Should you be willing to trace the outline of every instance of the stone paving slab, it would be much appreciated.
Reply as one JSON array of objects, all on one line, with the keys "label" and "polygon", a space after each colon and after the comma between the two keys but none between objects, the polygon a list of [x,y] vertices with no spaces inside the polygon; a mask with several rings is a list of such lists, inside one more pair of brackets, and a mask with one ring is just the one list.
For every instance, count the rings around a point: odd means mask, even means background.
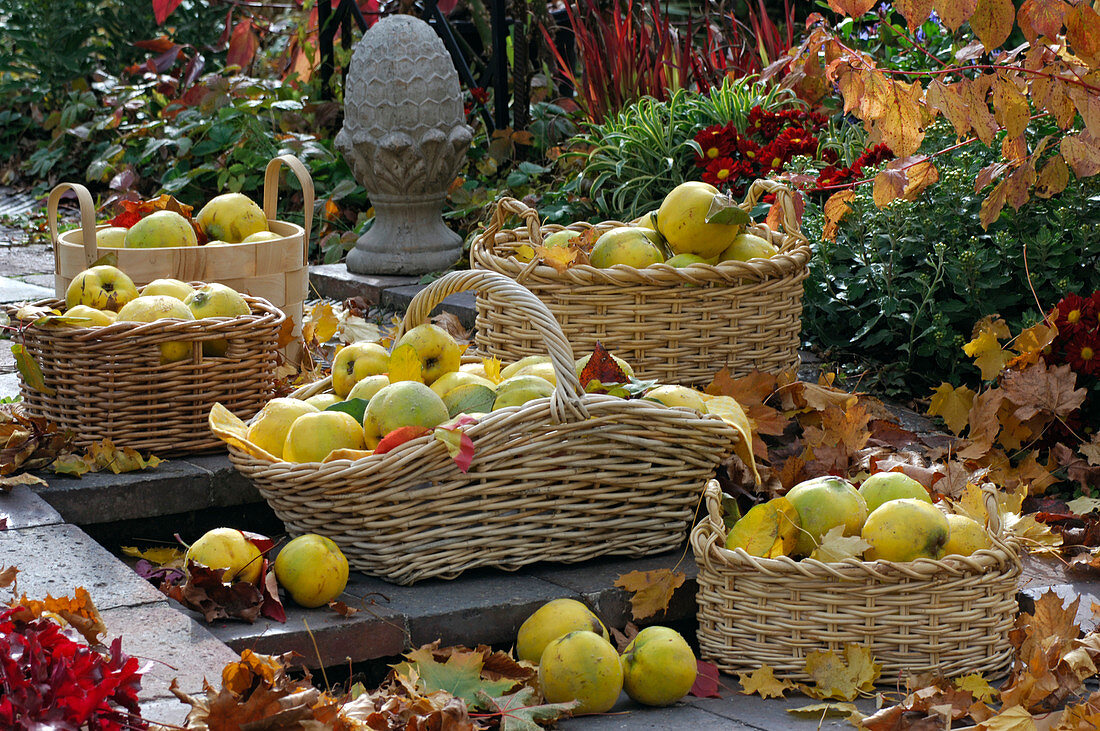
[{"label": "stone paving slab", "polygon": [[177,514],[210,507],[221,507],[262,502],[259,492],[233,468],[224,454],[210,456],[169,459],[153,470],[142,470],[115,475],[109,472],[88,473],[79,479],[45,472],[40,475],[49,482],[49,487],[35,487],[38,494],[60,512],[67,522],[82,525],[90,525],[124,520]]},{"label": "stone paving slab", "polygon": [[22,278],[27,275],[49,275],[47,283],[40,285],[50,290],[49,296],[53,297],[54,283],[54,258],[52,246],[45,244],[24,244],[27,236],[20,231],[14,235],[22,237],[13,245],[4,245],[0,238],[0,276]]},{"label": "stone paving slab", "polygon": [[118,607],[166,603],[166,598],[147,581],[140,577],[76,526],[62,524],[12,530],[0,531],[0,566],[15,566],[19,568],[18,589],[30,597],[44,598],[48,594],[57,597],[72,596],[75,587],[84,586],[101,612]]},{"label": "stone paving slab", "polygon": [[355,297],[362,297],[369,305],[378,305],[383,291],[389,288],[417,284],[420,277],[410,276],[382,275],[360,275],[349,272],[345,263],[312,265],[309,269],[312,294],[325,298],[340,301]]},{"label": "stone paving slab", "polygon": [[23,282],[14,278],[0,276],[0,304],[12,303],[38,300],[55,296],[53,290]]},{"label": "stone paving slab", "polygon": [[105,643],[109,645],[116,637],[122,637],[122,650],[149,665],[142,681],[141,699],[174,698],[169,689],[172,678],[176,679],[181,690],[193,694],[202,691],[204,678],[217,687],[220,683],[221,670],[228,663],[239,659],[238,654],[226,646],[198,622],[164,602],[114,608],[101,613],[108,631]]},{"label": "stone paving slab", "polygon": [[18,485],[10,492],[5,493],[0,490],[0,520],[5,521],[6,529],[18,529],[59,524],[64,523],[61,515],[40,497],[24,485]]},{"label": "stone paving slab", "polygon": [[146,720],[170,727],[183,727],[186,718],[191,709],[189,705],[183,703],[173,696],[172,698],[159,698],[148,700],[142,698],[140,703],[141,715]]}]

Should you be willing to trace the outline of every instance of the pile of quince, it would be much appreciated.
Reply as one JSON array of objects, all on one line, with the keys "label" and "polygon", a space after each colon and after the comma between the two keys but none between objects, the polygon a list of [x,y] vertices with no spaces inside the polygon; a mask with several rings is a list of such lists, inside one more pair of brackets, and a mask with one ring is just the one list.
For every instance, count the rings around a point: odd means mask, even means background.
[{"label": "pile of quince", "polygon": [[715,264],[728,261],[747,261],[754,258],[771,258],[779,251],[768,239],[744,231],[750,217],[716,188],[706,183],[693,181],[679,185],[666,195],[659,209],[649,212],[627,225],[612,228],[595,238],[578,230],[564,229],[548,235],[540,246],[521,244],[515,247],[514,256],[518,261],[528,262],[538,255],[541,261],[561,270],[570,266],[585,263],[600,269],[621,265],[637,268],[663,263],[678,269],[694,264]]},{"label": "pile of quince", "polygon": [[129,207],[128,211],[115,217],[107,227],[99,229],[96,234],[96,246],[104,248],[147,248],[209,246],[259,242],[278,239],[279,235],[269,230],[268,221],[262,209],[246,195],[239,193],[226,193],[215,197],[202,207],[194,220],[190,215],[192,207],[180,204],[168,196]]},{"label": "pile of quince", "polygon": [[607,628],[586,605],[574,599],[560,598],[546,603],[527,618],[519,628],[515,650],[519,660],[537,664],[539,684],[544,697],[551,703],[578,702],[574,713],[604,713],[611,709],[623,689],[634,701],[653,706],[668,706],[684,697],[694,685],[697,669],[696,657],[686,640],[675,630],[661,626],[646,627],[633,638],[620,655],[611,644]]},{"label": "pile of quince", "polygon": [[[99,264],[77,274],[66,290],[65,311],[47,321],[52,324],[87,328],[104,327],[119,322],[151,322],[162,319],[193,320],[220,317],[234,317],[252,314],[250,307],[240,294],[228,286],[217,283],[206,283],[196,288],[177,279],[157,279],[138,289],[130,277],[117,267]],[[162,364],[185,360],[191,355],[191,344],[187,342],[167,342],[159,345]],[[221,357],[226,355],[228,344],[224,339],[203,342],[203,356]]]},{"label": "pile of quince", "polygon": [[827,562],[856,558],[904,562],[920,559],[939,559],[949,555],[969,556],[976,551],[992,547],[990,536],[985,527],[970,517],[947,512],[943,503],[934,504],[928,490],[916,480],[900,472],[879,472],[870,476],[857,488],[845,478],[830,476],[814,478],[795,485],[785,495],[754,506],[733,524],[727,536],[726,547],[731,550],[741,548],[751,555],[768,558],[783,556],[808,557]]},{"label": "pile of quince", "polygon": [[[437,428],[454,429],[493,411],[523,405],[532,400],[550,397],[558,381],[549,356],[530,356],[505,366],[492,359],[462,363],[463,347],[444,329],[428,322],[406,331],[389,350],[378,342],[362,341],[349,344],[337,352],[332,365],[331,391],[300,399],[289,397],[273,399],[264,406],[243,434],[236,434],[275,459],[292,462],[321,462],[327,459],[356,458],[371,453],[384,453],[401,443]],[[723,419],[727,410],[714,404],[714,400],[733,401],[724,397],[708,397],[688,387],[636,381],[630,365],[614,355],[597,350],[613,364],[614,384],[593,379],[584,385],[621,397],[643,397],[671,407],[688,407],[706,415],[709,403]],[[576,360],[574,370],[582,379],[593,353]]]}]

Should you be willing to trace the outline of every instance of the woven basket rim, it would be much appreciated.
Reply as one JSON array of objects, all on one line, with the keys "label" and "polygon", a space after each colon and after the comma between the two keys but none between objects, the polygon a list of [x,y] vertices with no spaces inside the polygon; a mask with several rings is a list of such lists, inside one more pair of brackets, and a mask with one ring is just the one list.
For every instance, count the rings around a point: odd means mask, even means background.
[{"label": "woven basket rim", "polygon": [[[220,337],[225,335],[227,328],[225,323],[235,323],[243,327],[267,326],[280,324],[287,319],[284,313],[265,299],[239,293],[252,310],[252,314],[227,317],[214,317],[191,320],[164,318],[147,323],[133,322],[117,322],[110,325],[94,327],[83,327],[74,325],[52,328],[37,326],[34,322],[16,318],[21,306],[46,307],[52,308],[64,307],[64,300],[57,298],[48,298],[21,305],[10,305],[6,307],[13,322],[24,324],[39,337],[52,337],[63,336],[67,339],[80,342],[107,342],[131,340],[144,336],[201,334],[205,330],[214,330]],[[190,282],[191,286],[206,284],[202,282]]]},{"label": "woven basket rim", "polygon": [[[404,442],[383,454],[374,453],[355,459],[338,459],[322,462],[292,462],[284,460],[268,460],[250,453],[231,443],[227,447],[244,462],[264,466],[268,469],[280,469],[288,476],[306,475],[331,469],[367,469],[385,461],[408,457],[414,452],[426,452],[444,445],[429,433]],[[585,394],[582,398],[584,405],[598,411],[602,408],[610,411],[636,409],[651,413],[655,419],[668,419],[671,412],[677,412],[677,416],[706,423],[716,435],[725,434],[732,444],[741,439],[736,431],[717,415],[701,414],[687,407],[668,407],[656,402],[642,399],[623,399],[602,394]],[[507,421],[527,421],[534,413],[543,411],[550,402],[550,396],[529,401],[519,406],[503,408],[485,415],[466,429],[465,433],[472,439],[496,429],[499,423]],[[289,397],[294,398],[314,384],[308,384],[291,393]],[[555,424],[548,424],[547,429],[553,429]],[[577,422],[563,421],[561,425]],[[597,421],[600,416],[592,416]]]}]

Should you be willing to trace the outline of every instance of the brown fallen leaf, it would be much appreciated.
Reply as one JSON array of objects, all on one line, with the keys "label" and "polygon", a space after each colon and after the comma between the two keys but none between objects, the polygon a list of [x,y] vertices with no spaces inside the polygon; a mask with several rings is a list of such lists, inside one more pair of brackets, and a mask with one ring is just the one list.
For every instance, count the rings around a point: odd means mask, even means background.
[{"label": "brown fallen leaf", "polygon": [[1051,368],[1044,362],[1039,362],[1025,369],[1009,371],[1005,374],[1001,388],[1008,399],[1018,406],[1014,415],[1021,421],[1025,421],[1043,411],[1062,418],[1067,417],[1082,405],[1088,392],[1085,388],[1076,388],[1077,376],[1068,364]]},{"label": "brown fallen leaf", "polygon": [[686,574],[666,568],[647,571],[633,571],[619,576],[613,584],[633,594],[630,599],[633,620],[646,619],[667,609],[676,589],[682,585],[686,579]]},{"label": "brown fallen leaf", "polygon": [[187,579],[183,584],[177,585],[165,583],[159,588],[163,593],[187,607],[202,614],[205,621],[209,623],[222,618],[236,618],[252,623],[259,617],[264,601],[263,593],[257,586],[247,581],[238,581],[231,584],[223,584],[224,569],[212,569],[192,561],[187,564]]},{"label": "brown fallen leaf", "polygon": [[865,647],[850,643],[844,646],[842,656],[830,650],[819,650],[808,654],[804,670],[810,677],[813,684],[800,684],[799,689],[808,696],[822,700],[831,699],[850,701],[855,699],[861,692],[871,692],[875,682],[881,673],[882,665],[874,662],[869,650]]}]

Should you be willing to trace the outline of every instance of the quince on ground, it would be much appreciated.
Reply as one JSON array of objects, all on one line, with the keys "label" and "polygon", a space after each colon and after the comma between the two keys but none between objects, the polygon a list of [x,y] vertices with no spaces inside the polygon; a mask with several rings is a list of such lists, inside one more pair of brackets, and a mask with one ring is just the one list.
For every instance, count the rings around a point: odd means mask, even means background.
[{"label": "quince on ground", "polygon": [[416,381],[400,381],[381,388],[371,399],[364,414],[363,429],[368,447],[372,449],[376,447],[382,438],[394,430],[406,426],[420,426],[432,429],[450,418],[447,409],[442,399],[427,386]]},{"label": "quince on ground", "polygon": [[339,411],[321,411],[317,413],[307,413],[294,420],[287,433],[282,452],[283,459],[292,462],[321,462],[333,451],[341,449],[353,449],[362,450],[365,446],[363,429],[357,420],[349,414]]},{"label": "quince on ground", "polygon": [[226,584],[244,580],[255,585],[261,577],[263,566],[263,559],[260,551],[240,530],[223,527],[210,530],[189,546],[185,556],[185,563],[191,561],[213,569],[224,569],[223,580]]},{"label": "quince on ground", "polygon": [[267,220],[261,208],[245,195],[238,193],[228,193],[214,197],[200,210],[196,218],[196,223],[209,240],[230,243],[238,243],[254,233],[267,230]]},{"label": "quince on ground", "polygon": [[197,239],[193,226],[188,219],[176,212],[167,210],[159,210],[144,217],[132,225],[125,236],[124,243],[125,248],[153,248],[197,246]]},{"label": "quince on ground", "polygon": [[551,641],[546,647],[540,658],[538,676],[541,690],[549,703],[579,702],[573,713],[603,713],[609,710],[617,701],[623,685],[623,668],[617,652],[610,642],[599,634],[586,630],[571,632]]},{"label": "quince on ground", "polygon": [[273,564],[277,581],[298,605],[309,608],[324,606],[341,594],[346,587],[349,575],[349,563],[337,545],[327,537],[316,534],[306,534],[294,538],[281,549]]},{"label": "quince on ground", "polygon": [[611,640],[608,630],[595,614],[582,602],[569,598],[559,598],[547,602],[529,616],[521,625],[518,631],[516,643],[516,655],[518,659],[537,663],[550,642],[570,632],[578,630],[587,630],[597,633],[606,640]]},{"label": "quince on ground", "polygon": [[[186,305],[176,298],[165,295],[151,295],[136,297],[119,310],[116,322],[151,322],[161,319],[195,320],[194,315]],[[160,362],[164,364],[185,360],[190,356],[192,347],[189,341],[172,341],[159,344],[161,355]]]},{"label": "quince on ground", "polygon": [[425,385],[430,385],[445,373],[458,371],[461,364],[462,349],[450,334],[439,326],[429,323],[416,326],[405,333],[394,345],[395,350],[403,345],[410,345],[416,352],[421,364],[421,374]]},{"label": "quince on ground", "polygon": [[318,412],[318,408],[308,402],[292,398],[276,398],[269,401],[259,412],[248,428],[247,439],[273,456],[277,459],[283,459],[283,450],[287,433],[295,420],[305,414]]},{"label": "quince on ground", "polygon": [[946,517],[937,507],[925,501],[916,499],[897,499],[884,503],[867,517],[860,536],[872,546],[864,552],[865,559],[905,562],[923,558],[938,559],[944,555],[944,549],[949,537],[950,527]]},{"label": "quince on ground", "polygon": [[821,542],[823,535],[836,526],[844,525],[844,536],[858,536],[868,514],[866,502],[851,483],[841,477],[825,476],[804,481],[794,486],[785,496],[795,508],[799,515],[801,530],[794,549],[794,555],[809,556]]},{"label": "quince on ground", "polygon": [[629,697],[638,702],[652,706],[667,706],[683,698],[694,684],[697,671],[697,662],[691,647],[681,635],[670,627],[650,626],[641,630],[628,645],[621,656],[623,672],[623,687]]},{"label": "quince on ground", "polygon": [[97,309],[117,312],[125,305],[138,296],[138,291],[130,277],[116,267],[105,265],[98,265],[85,270],[77,274],[67,287],[65,299],[67,309],[81,304]]}]

